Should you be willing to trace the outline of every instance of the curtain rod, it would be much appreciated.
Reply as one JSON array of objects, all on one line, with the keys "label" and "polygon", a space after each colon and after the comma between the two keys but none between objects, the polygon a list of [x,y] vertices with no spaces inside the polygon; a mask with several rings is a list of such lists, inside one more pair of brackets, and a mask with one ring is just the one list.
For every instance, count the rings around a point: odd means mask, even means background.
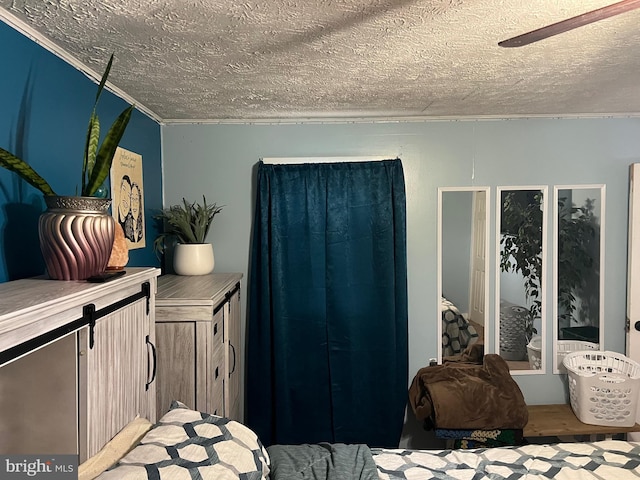
[{"label": "curtain rod", "polygon": [[280,158],[276,157],[270,157],[260,159],[266,164],[290,164],[313,163],[327,163],[350,162],[355,162],[378,161],[398,158],[397,154],[386,156],[356,156],[350,157],[346,156],[334,157],[328,157],[324,156],[320,157],[284,157]]}]

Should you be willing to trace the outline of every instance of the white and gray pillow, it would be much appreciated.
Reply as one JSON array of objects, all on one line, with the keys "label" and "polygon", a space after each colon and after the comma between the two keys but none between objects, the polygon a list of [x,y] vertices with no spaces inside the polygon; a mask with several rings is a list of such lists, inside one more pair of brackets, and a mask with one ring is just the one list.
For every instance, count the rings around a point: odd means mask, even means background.
[{"label": "white and gray pillow", "polygon": [[143,437],[139,444],[113,467],[99,476],[97,480],[189,480],[196,478],[222,480],[236,480],[240,478],[248,480],[266,480],[269,474],[269,455],[254,432],[240,423],[229,419],[192,410],[179,402],[173,402],[171,408],[151,430]]}]

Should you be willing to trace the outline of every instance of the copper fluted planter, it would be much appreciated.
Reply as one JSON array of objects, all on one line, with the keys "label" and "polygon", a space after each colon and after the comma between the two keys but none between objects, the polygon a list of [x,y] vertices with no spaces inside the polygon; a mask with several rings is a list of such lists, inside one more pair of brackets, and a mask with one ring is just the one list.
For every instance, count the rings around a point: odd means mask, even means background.
[{"label": "copper fluted planter", "polygon": [[50,278],[58,280],[83,280],[106,270],[114,240],[114,221],[108,210],[112,200],[94,197],[86,197],[44,196],[47,209],[39,218],[39,235],[41,249]]}]

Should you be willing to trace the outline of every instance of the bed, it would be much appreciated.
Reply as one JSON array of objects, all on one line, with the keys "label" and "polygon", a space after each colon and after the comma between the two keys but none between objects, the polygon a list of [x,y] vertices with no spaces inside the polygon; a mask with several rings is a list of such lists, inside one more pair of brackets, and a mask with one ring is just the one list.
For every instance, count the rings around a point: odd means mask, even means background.
[{"label": "bed", "polygon": [[462,314],[453,302],[444,297],[441,297],[442,346],[442,356],[446,357],[460,354],[467,347],[477,341],[480,337],[477,327],[469,322]]},{"label": "bed", "polygon": [[170,411],[154,426],[143,419],[136,419],[107,444],[98,454],[80,466],[78,479],[119,480],[189,480],[193,479],[212,480],[352,480],[438,479],[447,480],[538,480],[547,479],[570,480],[623,480],[640,478],[640,443],[613,440],[587,443],[565,443],[465,450],[413,450],[370,448],[364,445],[328,444],[263,446],[253,431],[238,422],[192,410],[175,401]]}]

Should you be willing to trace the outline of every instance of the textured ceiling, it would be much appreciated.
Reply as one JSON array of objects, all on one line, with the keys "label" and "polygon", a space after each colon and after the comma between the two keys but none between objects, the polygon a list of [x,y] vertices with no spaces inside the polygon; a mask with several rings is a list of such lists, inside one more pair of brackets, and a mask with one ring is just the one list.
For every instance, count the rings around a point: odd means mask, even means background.
[{"label": "textured ceiling", "polygon": [[0,17],[14,27],[37,35],[48,48],[82,69],[101,73],[111,51],[117,56],[109,79],[114,88],[158,121],[234,121],[383,118],[548,116],[637,114],[640,110],[640,10],[619,15],[522,48],[499,48],[498,41],[610,4],[613,0],[115,0],[0,0]]}]

